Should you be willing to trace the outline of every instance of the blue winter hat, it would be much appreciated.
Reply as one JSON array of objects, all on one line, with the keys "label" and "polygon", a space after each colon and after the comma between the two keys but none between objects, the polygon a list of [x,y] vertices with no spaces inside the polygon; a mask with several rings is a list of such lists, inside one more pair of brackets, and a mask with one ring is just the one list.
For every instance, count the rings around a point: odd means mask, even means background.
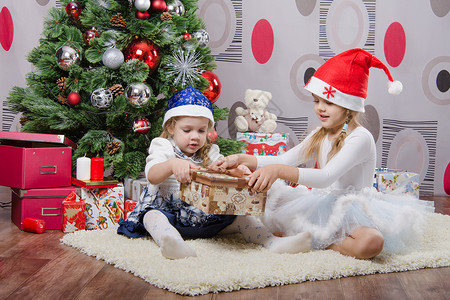
[{"label": "blue winter hat", "polygon": [[174,94],[168,101],[168,103],[162,126],[171,118],[177,116],[204,117],[209,119],[214,126],[214,119],[213,114],[214,112],[212,104],[208,98],[199,90],[188,86],[188,87]]}]

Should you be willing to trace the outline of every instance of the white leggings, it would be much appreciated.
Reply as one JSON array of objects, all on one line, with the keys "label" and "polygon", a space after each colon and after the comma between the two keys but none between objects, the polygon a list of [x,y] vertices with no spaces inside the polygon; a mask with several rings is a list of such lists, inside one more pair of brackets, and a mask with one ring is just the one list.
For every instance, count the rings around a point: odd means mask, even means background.
[{"label": "white leggings", "polygon": [[[282,253],[295,253],[309,251],[311,244],[311,238],[309,233],[300,233],[295,236],[285,237],[277,237],[270,233],[258,218],[251,216],[237,216],[234,222],[220,232],[223,233],[241,233],[247,242],[259,244],[273,252]],[[164,214],[157,210],[151,210],[146,213],[143,219],[144,226],[158,245],[165,256],[171,258],[178,258],[190,256],[194,256],[195,252],[186,244],[180,234],[170,223]],[[170,244],[170,248],[178,248],[177,253],[173,254],[173,250],[169,249],[168,244]]]}]

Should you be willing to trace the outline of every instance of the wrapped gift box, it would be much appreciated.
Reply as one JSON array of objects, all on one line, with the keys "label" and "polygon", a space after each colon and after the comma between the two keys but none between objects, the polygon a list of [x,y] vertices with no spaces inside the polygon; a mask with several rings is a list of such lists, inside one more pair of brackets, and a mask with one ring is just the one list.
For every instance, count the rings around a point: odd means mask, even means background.
[{"label": "wrapped gift box", "polygon": [[244,142],[245,146],[242,152],[247,154],[254,155],[269,155],[276,156],[282,154],[288,150],[289,137],[289,133],[268,133],[246,132],[237,132],[236,139],[240,141]]},{"label": "wrapped gift box", "polygon": [[416,173],[408,172],[401,170],[396,170],[388,169],[382,168],[384,169],[375,169],[375,178],[374,185],[377,189],[379,191],[390,194],[409,194],[419,198],[420,175]]},{"label": "wrapped gift box", "polygon": [[124,188],[124,195],[125,199],[131,199],[132,183],[134,180],[133,178],[127,177],[126,179],[125,177],[123,182]]},{"label": "wrapped gift box", "polygon": [[180,191],[179,195],[181,200],[209,214],[244,215],[264,215],[267,193],[252,193],[248,188],[248,177],[244,176],[239,178],[223,174],[210,173],[202,171],[194,171],[192,174],[192,181],[189,183],[182,183],[180,186]]},{"label": "wrapped gift box", "polygon": [[90,189],[86,188],[81,188],[81,199],[85,201],[85,205],[86,229],[90,230],[93,229],[98,229],[117,228],[119,221],[124,219],[124,188],[122,184],[120,184],[115,187],[101,188],[94,188]]},{"label": "wrapped gift box", "polygon": [[129,213],[131,213],[136,205],[137,205],[137,201],[131,200],[132,199],[127,199],[126,201],[125,199],[124,211],[125,215],[125,219],[128,218]]},{"label": "wrapped gift box", "polygon": [[139,178],[135,180],[133,180],[132,185],[131,199],[135,201],[138,201],[140,198],[140,196],[145,186],[146,187],[148,183],[148,182],[146,178]]},{"label": "wrapped gift box", "polygon": [[71,192],[63,201],[63,221],[62,230],[64,233],[68,233],[73,232],[79,230],[85,230],[85,202],[79,197],[77,193]]},{"label": "wrapped gift box", "polygon": [[12,188],[12,196],[11,219],[20,229],[23,229],[22,223],[25,218],[32,218],[41,219],[46,222],[46,229],[62,229],[63,212],[62,214],[63,207],[62,203],[65,197],[66,197],[76,188],[73,186],[69,186],[65,187],[48,188],[36,189],[22,189]]},{"label": "wrapped gift box", "polygon": [[0,131],[0,160],[3,170],[0,174],[0,185],[23,189],[34,189],[52,187],[65,187],[71,185],[72,148],[75,149],[77,145],[62,135],[33,133]]}]

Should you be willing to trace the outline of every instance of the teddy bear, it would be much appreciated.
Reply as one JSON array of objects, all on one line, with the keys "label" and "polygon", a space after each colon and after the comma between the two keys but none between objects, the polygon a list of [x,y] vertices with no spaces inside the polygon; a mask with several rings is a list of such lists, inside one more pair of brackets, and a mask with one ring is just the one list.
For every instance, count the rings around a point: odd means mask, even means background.
[{"label": "teddy bear", "polygon": [[267,133],[274,132],[277,126],[276,122],[277,118],[274,114],[268,112],[266,108],[269,102],[272,98],[272,94],[266,91],[247,89],[245,92],[245,97],[244,99],[247,109],[240,107],[235,108],[237,116],[234,121],[235,126],[237,131],[242,132],[260,132]]}]

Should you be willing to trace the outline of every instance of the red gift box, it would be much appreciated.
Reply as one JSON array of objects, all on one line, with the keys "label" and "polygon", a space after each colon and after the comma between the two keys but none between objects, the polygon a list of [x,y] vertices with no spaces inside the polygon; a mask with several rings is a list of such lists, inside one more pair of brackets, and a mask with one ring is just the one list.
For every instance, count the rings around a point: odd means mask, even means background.
[{"label": "red gift box", "polygon": [[73,192],[63,200],[63,222],[62,231],[65,233],[73,232],[79,230],[85,230],[85,204],[83,200],[74,192]]},{"label": "red gift box", "polygon": [[125,219],[129,216],[127,215],[132,212],[137,203],[138,202],[130,199],[127,199],[124,204],[124,217]]},{"label": "red gift box", "polygon": [[73,186],[69,186],[67,187],[48,188],[38,189],[30,189],[26,190],[22,189],[12,188],[12,196],[11,219],[20,229],[23,229],[23,220],[26,218],[35,218],[44,220],[46,224],[46,229],[62,229],[62,202],[64,198],[72,192],[76,188]]},{"label": "red gift box", "polygon": [[0,131],[0,160],[3,170],[0,174],[0,185],[23,189],[32,189],[52,187],[65,187],[71,185],[72,148],[76,149],[76,144],[66,138],[62,135]]}]

